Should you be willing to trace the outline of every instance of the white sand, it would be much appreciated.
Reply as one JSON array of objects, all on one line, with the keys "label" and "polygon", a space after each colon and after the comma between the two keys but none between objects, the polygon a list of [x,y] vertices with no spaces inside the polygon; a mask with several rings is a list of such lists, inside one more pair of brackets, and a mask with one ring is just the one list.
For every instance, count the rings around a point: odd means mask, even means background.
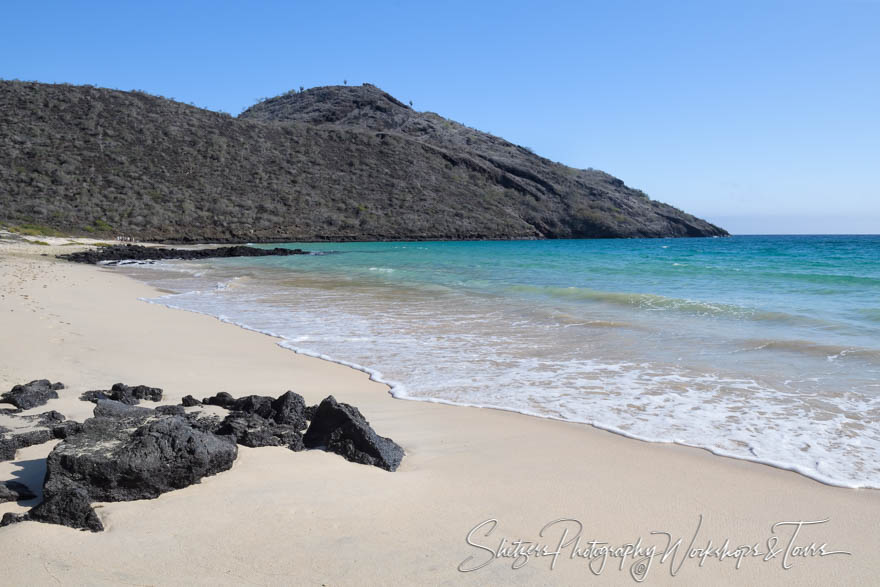
[{"label": "white sand", "polygon": [[[0,584],[193,584],[312,585],[565,584],[632,585],[629,557],[622,572],[613,558],[599,576],[592,576],[585,560],[572,560],[567,547],[551,571],[549,557],[534,557],[516,571],[510,559],[498,559],[479,570],[463,574],[456,569],[470,555],[478,565],[488,553],[465,543],[466,534],[479,523],[495,517],[499,524],[490,538],[475,536],[474,541],[494,548],[501,538],[536,540],[543,525],[561,517],[583,522],[582,549],[591,538],[619,546],[639,539],[662,550],[666,540],[650,531],[666,531],[684,540],[674,564],[678,566],[702,514],[704,521],[695,546],[756,544],[765,553],[774,522],[830,519],[802,530],[796,544],[827,543],[826,550],[851,551],[851,555],[798,557],[784,570],[782,556],[746,558],[738,571],[734,559],[686,560],[673,578],[671,561],[654,560],[646,584],[731,584],[872,585],[880,582],[880,492],[829,487],[788,471],[711,455],[701,450],[631,440],[585,426],[494,411],[397,400],[361,372],[280,349],[274,339],[202,316],[140,302],[137,297],[157,295],[153,289],[112,271],[61,262],[39,255],[72,251],[72,247],[0,244],[0,391],[40,377],[66,383],[60,398],[27,413],[56,409],[77,420],[88,418],[93,405],[76,399],[81,392],[121,382],[163,387],[170,404],[189,394],[199,398],[216,393],[277,395],[292,388],[313,404],[329,394],[357,406],[380,434],[394,438],[408,453],[396,474],[351,463],[336,455],[315,451],[295,453],[282,448],[241,449],[233,469],[154,500],[99,505],[98,512],[108,530],[98,534],[31,522],[0,529]],[[20,450],[14,462],[0,463],[0,480],[15,478],[34,484],[50,444]],[[33,502],[0,504],[0,513],[26,510]],[[560,539],[558,526],[544,539],[552,546]],[[792,531],[785,529],[777,548],[784,548]]]}]

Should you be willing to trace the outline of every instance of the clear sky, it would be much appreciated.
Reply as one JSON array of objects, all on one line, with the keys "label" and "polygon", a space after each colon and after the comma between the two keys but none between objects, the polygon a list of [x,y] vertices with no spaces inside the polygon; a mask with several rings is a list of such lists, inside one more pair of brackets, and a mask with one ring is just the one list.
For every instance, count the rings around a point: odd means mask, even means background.
[{"label": "clear sky", "polygon": [[656,198],[720,224],[735,233],[880,233],[880,0],[717,1],[479,2],[222,2],[151,1],[38,2],[10,0],[3,4],[0,40],[0,78],[96,85],[121,89],[137,89],[236,114],[259,99],[302,86],[373,83],[420,110],[429,110],[534,149],[537,153],[572,166],[602,168]]}]

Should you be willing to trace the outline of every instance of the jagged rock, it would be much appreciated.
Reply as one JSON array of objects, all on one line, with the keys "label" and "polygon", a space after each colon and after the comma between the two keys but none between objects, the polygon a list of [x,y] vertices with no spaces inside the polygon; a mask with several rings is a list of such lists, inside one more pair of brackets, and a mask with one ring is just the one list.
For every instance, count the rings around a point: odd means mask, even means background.
[{"label": "jagged rock", "polygon": [[326,447],[329,451],[339,454],[350,461],[376,466],[394,472],[399,465],[404,455],[404,450],[391,439],[377,435],[357,408],[344,403],[338,403],[332,395],[324,399],[319,405],[303,438],[304,445],[308,448]]},{"label": "jagged rock", "polygon": [[4,435],[0,437],[0,461],[14,460],[17,447],[15,442],[13,439]]},{"label": "jagged rock", "polygon": [[[278,398],[252,395],[237,399],[224,392],[203,401],[208,405],[219,405],[233,410],[225,419],[195,411],[187,414],[181,405],[148,408],[95,396],[94,417],[81,424],[66,420],[60,413],[52,411],[33,416],[18,416],[34,425],[21,432],[0,427],[0,456],[7,454],[13,459],[16,448],[54,438],[64,439],[49,454],[43,489],[43,501],[25,514],[6,513],[0,521],[0,527],[27,520],[59,524],[85,530],[102,531],[103,525],[90,504],[96,501],[124,501],[154,498],[162,493],[197,483],[204,477],[229,469],[237,456],[236,442],[249,447],[285,446],[294,451],[320,447],[339,454],[349,460],[395,471],[404,455],[403,449],[390,439],[378,436],[358,410],[329,396],[317,406],[306,407],[303,398],[290,390]],[[30,499],[33,495],[26,486],[10,481],[0,487],[0,501]],[[133,388],[120,385],[113,388],[127,399],[141,392],[125,393]],[[304,437],[301,433],[309,418],[311,422]],[[189,395],[186,404],[196,401]]]},{"label": "jagged rock", "polygon": [[130,260],[145,261],[174,259],[195,260],[210,258],[243,257],[282,256],[308,254],[300,249],[287,249],[278,247],[271,249],[262,249],[240,245],[207,249],[183,249],[148,247],[130,244],[109,246],[58,256],[73,262],[96,264],[100,262],[111,264]]},{"label": "jagged rock", "polygon": [[51,430],[47,428],[41,428],[17,433],[12,435],[17,450],[18,449],[45,443],[55,438]]},{"label": "jagged rock", "polygon": [[82,426],[79,422],[66,420],[64,416],[55,410],[31,416],[11,416],[29,424],[29,428],[16,430],[0,427],[0,461],[15,459],[15,453],[17,449],[44,443],[54,439],[63,439],[80,431]]},{"label": "jagged rock", "polygon": [[182,398],[181,403],[184,407],[192,407],[202,405],[202,403],[196,399],[191,395],[187,395]]},{"label": "jagged rock", "polygon": [[266,396],[251,395],[236,399],[227,393],[222,392],[203,400],[203,404],[219,406],[233,411],[256,415],[280,425],[290,426],[298,430],[306,429],[307,423],[304,414],[306,407],[303,397],[291,391],[287,391],[286,393],[277,398]]},{"label": "jagged rock", "polygon": [[232,411],[216,430],[216,434],[233,436],[238,444],[251,447],[272,446],[286,446],[292,450],[297,451],[304,449],[301,431],[306,428],[307,422],[304,416],[305,402],[299,394],[289,391],[277,398],[267,396],[251,395],[236,399],[227,393],[223,392],[203,400],[203,404],[220,406]]},{"label": "jagged rock", "polygon": [[54,410],[30,416],[21,416],[20,418],[26,421],[35,423],[37,425],[44,426],[50,428],[63,422],[66,420],[65,416],[59,412]]},{"label": "jagged rock", "polygon": [[19,482],[10,480],[0,483],[0,503],[33,499],[37,496],[25,485]]},{"label": "jagged rock", "polygon": [[12,524],[27,520],[28,518],[27,514],[18,514],[10,512],[6,512],[0,520],[0,527],[4,527]]},{"label": "jagged rock", "polygon": [[164,415],[155,410],[136,407],[109,400],[98,400],[94,417],[84,421],[81,433],[71,436],[56,446],[47,459],[47,471],[43,488],[44,501],[22,517],[4,516],[3,525],[24,520],[35,520],[95,531],[103,530],[103,526],[89,504],[94,501],[123,501],[154,498],[162,493],[197,483],[204,477],[229,469],[238,454],[235,444],[221,437],[195,428],[189,418],[176,415]]},{"label": "jagged rock", "polygon": [[[219,429],[222,424],[222,419],[214,415],[199,413],[189,413],[184,415],[187,420],[194,429],[204,432],[215,433]],[[221,438],[228,439],[233,438],[228,436],[220,436]]]},{"label": "jagged rock", "polygon": [[0,396],[0,401],[4,401],[10,403],[20,409],[25,410],[45,404],[51,399],[58,398],[57,390],[65,388],[62,383],[51,383],[48,379],[30,381],[30,383],[14,386],[11,391],[5,393]]},{"label": "jagged rock", "polygon": [[249,447],[278,446],[285,446],[295,451],[303,450],[302,434],[294,426],[278,424],[255,413],[236,411],[227,416],[216,431],[217,435],[228,435],[234,437],[237,443]]},{"label": "jagged rock", "polygon": [[165,405],[163,406],[158,406],[155,408],[156,412],[165,415],[170,415],[185,416],[186,413],[182,405]]},{"label": "jagged rock", "polygon": [[[11,521],[15,522],[29,520],[62,525],[79,529],[86,529],[96,532],[104,530],[103,525],[91,505],[92,500],[87,490],[78,486],[72,486],[58,492],[53,493],[49,499],[46,495],[46,488],[44,484],[44,501],[26,513]],[[5,515],[0,525],[5,525],[6,521]]]},{"label": "jagged rock", "polygon": [[[112,394],[119,394],[120,398],[132,398],[138,400],[147,400],[155,402],[161,401],[164,391],[160,388],[149,387],[144,385],[129,386],[121,383],[116,383],[111,388]],[[130,403],[122,399],[117,399],[125,403]]]},{"label": "jagged rock", "polygon": [[150,408],[128,405],[114,400],[104,399],[99,399],[93,413],[95,417],[119,418],[140,417],[146,418],[154,413],[154,410]]},{"label": "jagged rock", "polygon": [[107,390],[91,390],[82,393],[79,398],[82,401],[86,401],[96,403],[100,400],[110,400],[110,392]]},{"label": "jagged rock", "polygon": [[163,390],[159,388],[150,387],[142,385],[130,386],[120,383],[115,383],[110,390],[96,390],[84,392],[80,397],[81,400],[86,401],[96,402],[103,399],[107,399],[116,401],[130,405],[138,404],[141,400],[146,400],[156,402],[161,401],[163,394]]},{"label": "jagged rock", "polygon": [[226,407],[230,410],[242,412],[249,414],[256,414],[265,418],[269,418],[273,412],[272,405],[274,398],[267,396],[249,395],[237,399]]},{"label": "jagged rock", "polygon": [[205,405],[213,405],[229,409],[235,401],[235,398],[226,392],[220,392],[214,396],[202,399],[202,403]]},{"label": "jagged rock", "polygon": [[273,401],[271,405],[273,412],[272,418],[276,423],[288,425],[304,430],[307,426],[307,419],[305,415],[306,406],[303,397],[291,391],[288,391]]},{"label": "jagged rock", "polygon": [[52,431],[54,438],[61,439],[66,439],[71,435],[80,432],[82,429],[82,424],[78,422],[70,420],[66,420],[66,421],[57,425],[53,426]]}]

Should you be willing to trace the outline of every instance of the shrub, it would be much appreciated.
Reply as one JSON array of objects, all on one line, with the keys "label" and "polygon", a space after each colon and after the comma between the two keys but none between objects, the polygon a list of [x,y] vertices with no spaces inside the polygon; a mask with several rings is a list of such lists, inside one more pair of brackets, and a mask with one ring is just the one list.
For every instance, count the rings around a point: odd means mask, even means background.
[{"label": "shrub", "polygon": [[29,236],[62,236],[62,233],[54,229],[47,226],[36,224],[32,224],[28,223],[17,226],[10,226],[8,230]]}]

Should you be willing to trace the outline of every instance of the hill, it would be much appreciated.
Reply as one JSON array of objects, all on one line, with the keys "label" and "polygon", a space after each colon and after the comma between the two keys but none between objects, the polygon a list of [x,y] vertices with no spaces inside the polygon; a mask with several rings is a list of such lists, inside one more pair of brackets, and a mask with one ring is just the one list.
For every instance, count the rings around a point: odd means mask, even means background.
[{"label": "hill", "polygon": [[0,222],[15,225],[37,225],[75,234],[125,234],[156,241],[197,242],[424,239],[725,236],[726,231],[650,198],[602,171],[572,169],[537,156],[526,149],[433,114],[417,112],[372,85],[316,88],[273,98],[252,106],[237,118],[139,92],[126,92],[92,87],[4,81],[0,83]]}]

